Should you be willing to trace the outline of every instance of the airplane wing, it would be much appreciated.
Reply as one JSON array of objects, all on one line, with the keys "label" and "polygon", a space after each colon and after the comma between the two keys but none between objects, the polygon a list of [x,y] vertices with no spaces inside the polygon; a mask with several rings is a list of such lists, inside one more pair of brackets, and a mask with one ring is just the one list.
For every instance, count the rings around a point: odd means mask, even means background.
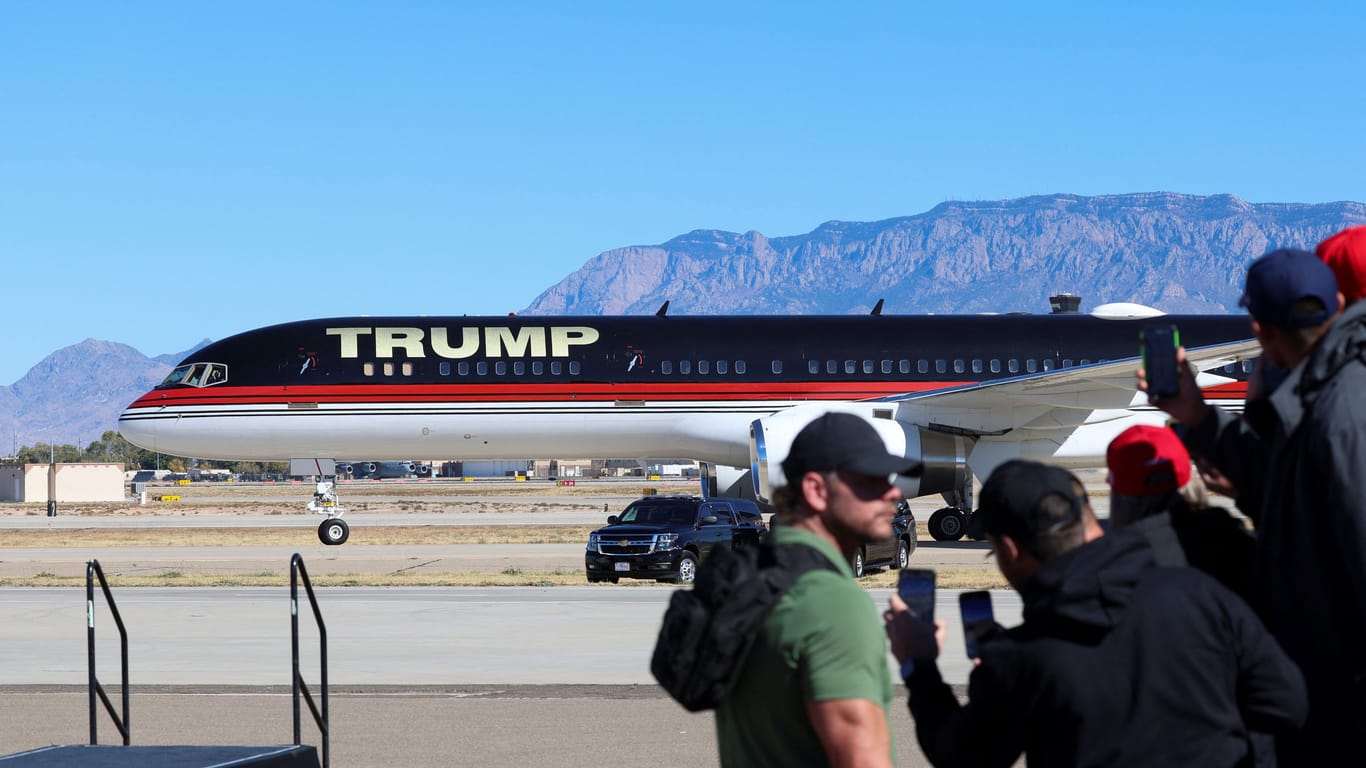
[{"label": "airplane wing", "polygon": [[[895,420],[968,435],[985,436],[1004,434],[1017,429],[1059,430],[1096,420],[1095,411],[1124,410],[1137,406],[1147,407],[1146,396],[1136,389],[1135,373],[1140,361],[1135,357],[1036,373],[980,384],[881,398],[873,402],[896,403]],[[1254,338],[1245,341],[1187,349],[1187,359],[1201,370],[1196,383],[1205,388],[1234,381],[1209,371],[1260,355],[1260,345]]]}]

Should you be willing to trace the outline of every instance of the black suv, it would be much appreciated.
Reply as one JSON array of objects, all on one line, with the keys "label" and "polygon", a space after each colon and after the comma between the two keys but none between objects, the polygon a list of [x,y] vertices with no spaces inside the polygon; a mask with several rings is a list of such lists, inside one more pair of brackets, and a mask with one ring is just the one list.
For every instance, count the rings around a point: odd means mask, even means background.
[{"label": "black suv", "polygon": [[740,546],[756,544],[767,531],[760,510],[754,502],[737,498],[705,498],[694,496],[647,496],[632,502],[622,513],[608,518],[608,526],[590,533],[585,556],[586,575],[589,582],[609,581],[615,583],[622,577],[655,579],[659,581],[693,582],[699,562],[716,546]]},{"label": "black suv", "polygon": [[885,541],[869,543],[861,546],[855,553],[850,562],[856,577],[862,577],[865,573],[885,567],[908,568],[909,558],[916,548],[917,542],[916,522],[908,502],[903,499],[897,503],[895,516],[893,520],[893,537]]}]

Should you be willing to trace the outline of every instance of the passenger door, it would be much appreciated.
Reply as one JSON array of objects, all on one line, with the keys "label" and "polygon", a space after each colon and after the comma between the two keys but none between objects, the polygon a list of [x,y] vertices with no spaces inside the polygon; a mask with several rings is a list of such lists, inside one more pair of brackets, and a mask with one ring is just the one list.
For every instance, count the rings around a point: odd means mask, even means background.
[{"label": "passenger door", "polygon": [[[735,523],[735,514],[728,503],[719,501],[707,501],[699,505],[697,527],[697,532],[699,548],[704,557],[710,554],[712,548],[719,544],[731,544],[732,534]],[[717,520],[711,524],[704,525],[702,521],[709,516],[714,516]]]}]

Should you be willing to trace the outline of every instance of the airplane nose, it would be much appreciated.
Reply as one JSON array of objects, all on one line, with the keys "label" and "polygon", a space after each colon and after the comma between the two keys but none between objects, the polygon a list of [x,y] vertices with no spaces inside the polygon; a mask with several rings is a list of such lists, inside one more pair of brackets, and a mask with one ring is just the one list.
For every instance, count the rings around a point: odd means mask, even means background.
[{"label": "airplane nose", "polygon": [[156,450],[156,438],[155,421],[137,418],[135,411],[131,408],[125,410],[120,416],[118,423],[118,433],[128,442],[138,447],[149,450]]}]

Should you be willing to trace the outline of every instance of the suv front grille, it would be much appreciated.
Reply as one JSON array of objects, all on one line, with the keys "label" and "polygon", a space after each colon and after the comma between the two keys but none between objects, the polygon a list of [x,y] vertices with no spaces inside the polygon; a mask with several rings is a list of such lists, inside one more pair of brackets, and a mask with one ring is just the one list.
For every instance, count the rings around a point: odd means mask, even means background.
[{"label": "suv front grille", "polygon": [[598,553],[603,555],[622,556],[650,554],[655,550],[656,540],[653,535],[646,534],[644,535],[620,536],[601,535],[599,539]]}]

